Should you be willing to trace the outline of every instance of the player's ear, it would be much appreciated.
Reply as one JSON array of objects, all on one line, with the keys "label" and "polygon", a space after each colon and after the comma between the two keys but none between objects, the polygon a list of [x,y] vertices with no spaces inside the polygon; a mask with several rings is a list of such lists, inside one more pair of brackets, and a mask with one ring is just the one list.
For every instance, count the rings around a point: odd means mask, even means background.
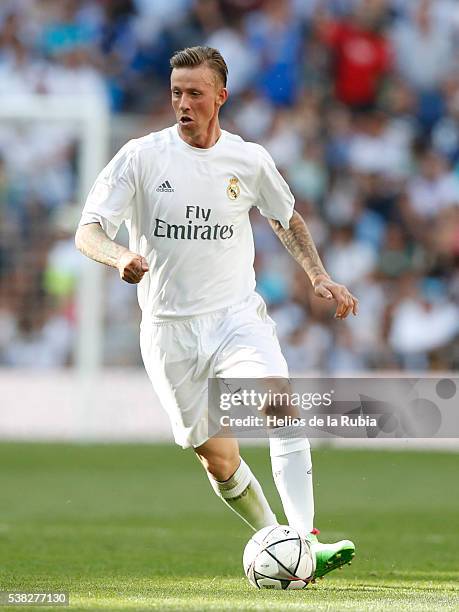
[{"label": "player's ear", "polygon": [[228,91],[225,87],[221,87],[219,91],[217,97],[217,103],[219,107],[223,106],[223,104],[227,101],[228,97]]}]

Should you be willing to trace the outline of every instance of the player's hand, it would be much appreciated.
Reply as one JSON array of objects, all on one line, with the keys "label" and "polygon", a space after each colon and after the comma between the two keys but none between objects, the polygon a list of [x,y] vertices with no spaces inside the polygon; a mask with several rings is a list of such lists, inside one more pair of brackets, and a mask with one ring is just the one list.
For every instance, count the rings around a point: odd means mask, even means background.
[{"label": "player's hand", "polygon": [[356,316],[358,313],[358,299],[350,293],[350,291],[343,285],[336,283],[326,276],[320,275],[314,281],[313,285],[315,296],[329,300],[335,300],[337,304],[336,312],[334,316],[338,319],[345,319],[351,312]]},{"label": "player's hand", "polygon": [[142,279],[145,273],[149,268],[147,261],[144,257],[128,250],[127,252],[123,253],[119,259],[117,266],[121,279],[129,283],[134,284],[139,283]]}]

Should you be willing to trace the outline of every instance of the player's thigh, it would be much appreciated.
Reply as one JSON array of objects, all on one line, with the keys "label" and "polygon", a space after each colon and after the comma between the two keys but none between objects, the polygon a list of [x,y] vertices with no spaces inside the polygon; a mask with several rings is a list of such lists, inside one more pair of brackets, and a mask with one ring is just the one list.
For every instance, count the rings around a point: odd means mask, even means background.
[{"label": "player's thigh", "polygon": [[257,393],[257,397],[267,397],[263,407],[257,406],[257,410],[269,414],[297,416],[297,409],[290,404],[291,391],[287,364],[282,352],[276,333],[275,324],[267,314],[265,305],[261,297],[256,294],[246,308],[237,313],[226,322],[225,332],[222,336],[223,340],[217,355],[215,367],[216,377],[223,379],[221,388],[231,392],[243,388]]},{"label": "player's thigh", "polygon": [[185,448],[201,444],[208,439],[207,398],[208,357],[198,352],[198,342],[190,326],[184,323],[172,324],[144,326],[141,333],[141,351],[147,373],[162,406],[168,414],[176,443]]},{"label": "player's thigh", "polygon": [[223,378],[275,378],[288,379],[288,367],[279,343],[274,321],[267,315],[265,303],[256,293],[246,306],[238,312],[232,313],[221,325],[218,331],[220,345],[216,353],[214,366],[215,376]]}]

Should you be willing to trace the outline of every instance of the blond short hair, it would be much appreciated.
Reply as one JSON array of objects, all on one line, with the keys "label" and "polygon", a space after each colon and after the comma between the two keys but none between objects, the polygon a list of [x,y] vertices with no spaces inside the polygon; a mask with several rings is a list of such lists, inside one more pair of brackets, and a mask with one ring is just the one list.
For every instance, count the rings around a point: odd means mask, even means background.
[{"label": "blond short hair", "polygon": [[225,88],[227,83],[228,68],[224,59],[218,50],[214,48],[205,46],[195,46],[183,49],[174,53],[170,60],[170,64],[171,68],[196,67],[202,65],[206,65],[214,71],[222,83]]}]

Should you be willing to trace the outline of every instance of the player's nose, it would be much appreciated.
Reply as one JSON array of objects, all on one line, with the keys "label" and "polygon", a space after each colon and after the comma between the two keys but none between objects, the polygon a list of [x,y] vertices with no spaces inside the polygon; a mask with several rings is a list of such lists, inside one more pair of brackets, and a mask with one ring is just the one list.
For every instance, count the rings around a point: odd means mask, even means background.
[{"label": "player's nose", "polygon": [[186,95],[182,95],[179,102],[179,109],[182,113],[190,109],[190,106],[189,99]]}]

